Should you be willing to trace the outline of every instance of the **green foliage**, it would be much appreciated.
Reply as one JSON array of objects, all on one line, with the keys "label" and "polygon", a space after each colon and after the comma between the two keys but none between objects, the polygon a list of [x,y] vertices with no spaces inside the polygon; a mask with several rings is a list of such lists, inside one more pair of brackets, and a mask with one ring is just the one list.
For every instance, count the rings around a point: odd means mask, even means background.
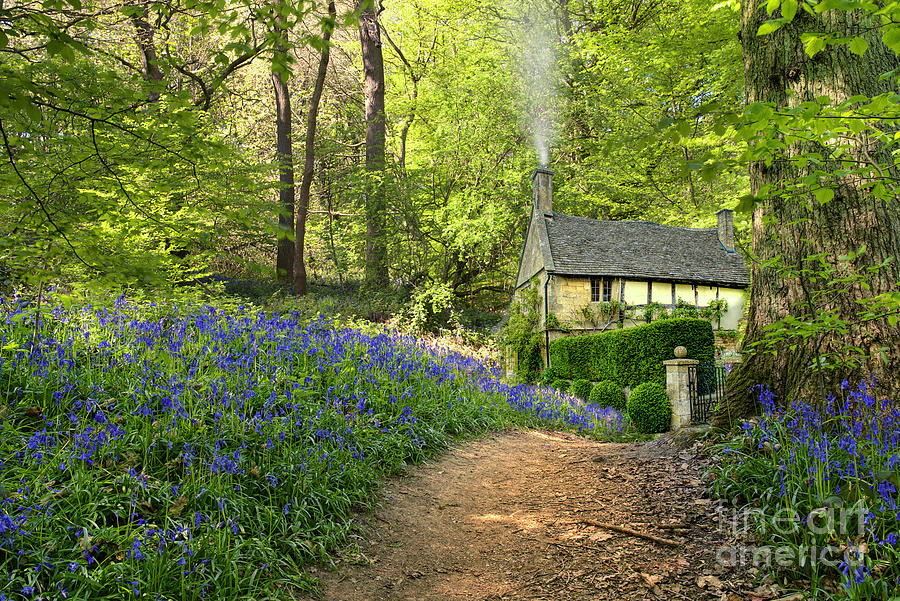
[{"label": "green foliage", "polygon": [[715,324],[717,328],[721,327],[721,320],[727,312],[728,308],[728,301],[724,298],[717,299],[712,299],[708,302],[707,306],[700,309],[699,316]]},{"label": "green foliage", "polygon": [[641,308],[641,315],[646,324],[659,319],[664,319],[670,316],[667,307],[664,306],[657,302],[652,302],[645,305]]},{"label": "green foliage", "polygon": [[591,392],[591,384],[589,380],[581,378],[573,381],[569,389],[569,393],[574,396],[583,400],[588,400]]},{"label": "green foliage", "polygon": [[456,306],[458,300],[454,294],[452,288],[444,282],[437,282],[427,286],[420,287],[413,292],[412,298],[407,309],[411,324],[415,330],[435,333],[442,329],[452,328],[459,325],[459,318]]},{"label": "green foliage", "polygon": [[584,378],[594,381],[610,380],[621,387],[637,385],[644,382],[665,383],[664,360],[674,358],[673,351],[676,346],[685,346],[688,351],[688,357],[699,360],[702,364],[713,364],[715,356],[713,331],[710,323],[706,320],[673,318],[631,328],[577,337],[570,336],[553,341],[550,346],[551,363],[561,376],[570,379]]},{"label": "green foliage", "polygon": [[627,403],[627,411],[632,424],[639,433],[652,434],[664,432],[669,429],[671,421],[671,407],[664,385],[654,382],[646,382],[635,387],[630,393]]},{"label": "green foliage", "polygon": [[524,382],[534,382],[538,376],[543,366],[543,359],[541,355],[541,336],[537,329],[538,320],[537,305],[537,289],[530,285],[519,292],[519,298],[511,304],[509,312],[509,319],[506,326],[499,334],[500,348],[506,348],[517,356],[517,379]]},{"label": "green foliage", "polygon": [[619,316],[625,309],[623,303],[614,300],[596,303],[590,303],[581,307],[580,312],[584,320],[586,326],[597,328],[607,325]]},{"label": "green foliage", "polygon": [[558,318],[555,314],[551,312],[547,315],[546,322],[546,329],[561,329],[561,324]]},{"label": "green foliage", "polygon": [[538,382],[542,385],[547,386],[552,386],[554,382],[558,379],[556,372],[552,367],[548,367],[541,370]]},{"label": "green foliage", "polygon": [[594,385],[591,389],[589,399],[591,403],[604,407],[609,407],[621,410],[625,410],[626,400],[623,389],[617,384],[609,380],[605,380]]},{"label": "green foliage", "polygon": [[674,310],[672,313],[672,317],[677,318],[696,318],[700,317],[697,307],[693,304],[679,297],[676,302]]},{"label": "green foliage", "polygon": [[[704,226],[714,224],[714,212],[747,192],[747,179],[742,171],[716,167],[715,160],[733,159],[740,149],[731,142],[729,129],[697,115],[697,106],[712,102],[735,108],[741,103],[743,79],[740,44],[734,33],[738,20],[736,4],[716,0],[681,2],[665,0],[630,11],[621,3],[600,3],[575,0],[567,4],[580,21],[560,62],[566,76],[564,139],[560,141],[566,159],[559,167],[560,192],[553,202],[562,212],[593,217],[620,219],[648,219],[667,224]],[[677,136],[657,137],[656,125],[664,121],[693,138],[684,140]]]},{"label": "green foliage", "polygon": [[556,379],[551,383],[551,387],[559,391],[564,392],[569,389],[569,381],[562,379]]}]

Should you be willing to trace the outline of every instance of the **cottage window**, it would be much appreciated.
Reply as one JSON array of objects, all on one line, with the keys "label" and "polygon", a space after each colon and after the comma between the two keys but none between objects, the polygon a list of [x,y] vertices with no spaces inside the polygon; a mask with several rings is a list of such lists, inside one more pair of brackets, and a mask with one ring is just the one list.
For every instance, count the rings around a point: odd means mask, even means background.
[{"label": "cottage window", "polygon": [[591,278],[591,302],[609,302],[612,298],[612,280],[599,278]]}]

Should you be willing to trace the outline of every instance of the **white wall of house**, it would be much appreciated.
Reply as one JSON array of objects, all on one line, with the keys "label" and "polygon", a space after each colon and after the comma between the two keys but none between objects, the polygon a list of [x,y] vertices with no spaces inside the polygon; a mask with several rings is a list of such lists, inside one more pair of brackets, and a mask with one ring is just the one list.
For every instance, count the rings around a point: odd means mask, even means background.
[{"label": "white wall of house", "polygon": [[[585,321],[582,308],[587,305],[597,306],[599,302],[591,302],[591,278],[551,275],[548,290],[549,299],[548,309],[562,324],[579,329],[593,327]],[[722,319],[720,328],[713,324],[714,329],[733,330],[739,327],[746,296],[744,289],[718,286],[709,286],[678,283],[674,285],[676,299],[680,298],[699,309],[708,306],[709,301],[721,298],[728,300],[728,309]],[[624,297],[625,305],[637,308],[634,318],[625,320],[624,327],[631,327],[644,322],[640,315],[640,307],[647,304],[649,290],[652,301],[671,308],[673,286],[672,282],[665,282],[615,278],[610,278],[612,282],[612,300],[618,301]],[[542,268],[530,281],[530,285],[537,284],[539,321],[543,328],[544,300],[544,285],[548,276]]]},{"label": "white wall of house", "polygon": [[747,295],[745,290],[736,288],[729,288],[723,287],[719,289],[719,298],[725,298],[728,302],[728,308],[726,314],[721,321],[721,329],[726,330],[732,330],[737,329],[742,318],[743,314],[744,305],[747,300]]}]

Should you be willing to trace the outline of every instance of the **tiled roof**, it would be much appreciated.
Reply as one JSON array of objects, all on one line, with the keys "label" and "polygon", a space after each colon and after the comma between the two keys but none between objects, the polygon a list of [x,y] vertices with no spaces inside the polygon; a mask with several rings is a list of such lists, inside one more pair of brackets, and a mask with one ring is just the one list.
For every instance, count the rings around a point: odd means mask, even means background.
[{"label": "tiled roof", "polygon": [[742,256],[739,252],[728,253],[718,240],[717,228],[697,229],[666,226],[650,222],[636,221],[606,221],[555,213],[543,213],[552,259],[552,271],[558,274],[624,277],[683,281],[710,284],[748,286],[750,279]]}]

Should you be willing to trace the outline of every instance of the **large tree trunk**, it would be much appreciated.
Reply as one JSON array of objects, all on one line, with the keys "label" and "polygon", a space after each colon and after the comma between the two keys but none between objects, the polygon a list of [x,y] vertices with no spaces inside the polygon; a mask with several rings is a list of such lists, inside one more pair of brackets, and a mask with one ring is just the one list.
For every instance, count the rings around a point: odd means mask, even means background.
[{"label": "large tree trunk", "polygon": [[311,185],[314,172],[315,158],[315,140],[318,114],[330,57],[330,39],[335,26],[336,12],[335,1],[331,0],[328,6],[328,19],[323,25],[323,47],[320,57],[316,79],[308,113],[305,147],[305,162],[297,208],[295,232],[295,249],[293,283],[294,295],[305,295],[307,291],[307,280],[304,256],[306,222],[309,203]]},{"label": "large tree trunk", "polygon": [[385,113],[385,85],[383,59],[378,20],[374,7],[374,0],[361,0],[358,6],[359,16],[359,32],[362,54],[366,119],[366,168],[368,172],[365,203],[366,219],[366,282],[374,287],[384,286],[388,281],[387,252],[384,228],[386,210],[383,181],[385,165],[386,120]]},{"label": "large tree trunk", "polygon": [[[766,327],[792,315],[802,322],[812,322],[815,315],[830,310],[849,325],[846,333],[829,332],[804,340],[797,338],[781,343],[777,353],[749,353],[729,379],[726,402],[714,421],[720,426],[757,412],[756,394],[750,387],[764,383],[782,404],[800,396],[812,401],[824,399],[825,393],[839,393],[839,382],[845,378],[854,384],[871,375],[878,377],[882,394],[898,393],[896,370],[900,356],[900,331],[882,319],[859,324],[860,301],[895,289],[900,276],[900,260],[867,278],[870,291],[857,284],[816,306],[811,301],[814,288],[824,288],[810,276],[799,277],[763,262],[781,256],[785,266],[815,266],[803,260],[820,252],[829,266],[838,266],[837,258],[866,244],[868,250],[852,264],[859,274],[891,257],[900,258],[900,211],[860,189],[861,177],[845,177],[837,181],[834,198],[823,205],[811,198],[787,198],[775,192],[759,205],[752,214],[752,251],[760,260],[753,262],[748,324],[743,346],[745,351],[766,337]],[[858,93],[872,97],[890,90],[890,80],[880,81],[879,75],[896,67],[896,56],[879,40],[876,21],[860,11],[831,11],[819,16],[800,10],[793,21],[772,35],[757,36],[758,27],[769,17],[764,10],[766,0],[743,0],[741,34],[748,102],[770,102],[779,107],[794,106],[824,95],[839,103]],[[786,151],[788,157],[778,158],[768,165],[761,162],[750,165],[751,190],[755,194],[767,183],[777,188],[810,174],[787,159],[800,154],[823,149],[808,143],[791,145]],[[812,58],[805,53],[801,35],[806,32],[834,32],[839,36],[862,35],[870,45],[863,57],[852,54],[845,45],[830,46]],[[848,343],[867,352],[856,367],[846,365],[836,369],[817,368],[822,357],[845,355]],[[886,166],[894,163],[885,147],[863,138],[854,150],[863,163],[870,158]],[[838,169],[836,161],[827,160],[823,169],[830,174]],[[884,361],[877,350],[884,348]]]},{"label": "large tree trunk", "polygon": [[274,63],[276,67],[271,74],[274,90],[276,109],[276,154],[279,165],[280,188],[279,193],[279,230],[277,247],[276,269],[278,280],[290,282],[292,278],[294,257],[294,243],[288,235],[294,225],[294,202],[295,190],[292,143],[291,139],[292,121],[290,94],[288,86],[289,73],[286,52],[286,31],[276,24],[279,41],[276,45]]}]

